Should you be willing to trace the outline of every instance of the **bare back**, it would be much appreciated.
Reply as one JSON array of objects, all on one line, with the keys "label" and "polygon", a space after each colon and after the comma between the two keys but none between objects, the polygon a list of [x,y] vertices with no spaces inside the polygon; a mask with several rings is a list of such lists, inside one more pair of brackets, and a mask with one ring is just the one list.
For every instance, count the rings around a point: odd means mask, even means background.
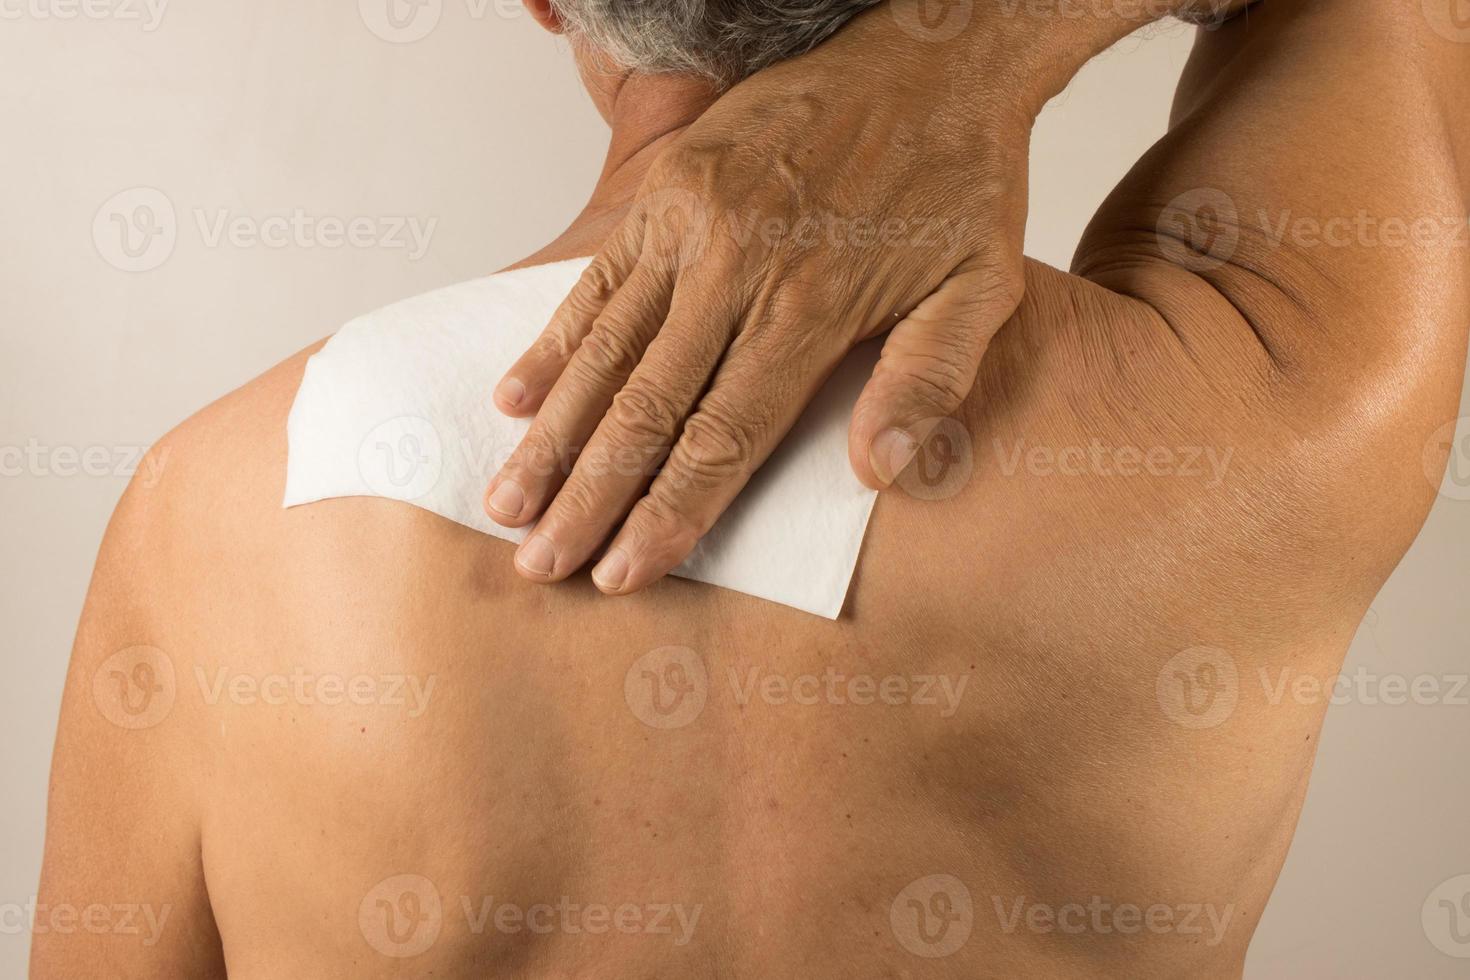
[{"label": "bare back", "polygon": [[[74,655],[57,758],[43,902],[119,888],[171,912],[154,946],[83,934],[37,936],[37,975],[72,976],[89,957],[122,975],[373,976],[651,977],[656,976],[1237,976],[1299,814],[1326,700],[1283,695],[1299,677],[1331,678],[1366,607],[1415,535],[1434,495],[1422,458],[1435,430],[1454,416],[1470,308],[1464,250],[1444,241],[1391,250],[1271,241],[1256,215],[1465,215],[1452,145],[1470,153],[1470,133],[1450,131],[1426,86],[1464,86],[1467,56],[1374,4],[1342,2],[1314,15],[1289,2],[1203,40],[1186,77],[1174,130],[1103,207],[1070,275],[1033,265],[1023,308],[997,339],[966,409],[878,504],[844,616],[835,623],[712,587],[671,579],[628,599],[602,597],[585,578],[545,588],[513,574],[510,546],[397,502],[353,498],[282,510],[286,421],[305,353],[206,410],[169,438],[164,483],[130,490],[109,533]],[[1224,195],[1238,216],[1228,257],[1159,234],[1171,202],[1196,191]],[[1364,82],[1323,81],[1351,63]]]}]

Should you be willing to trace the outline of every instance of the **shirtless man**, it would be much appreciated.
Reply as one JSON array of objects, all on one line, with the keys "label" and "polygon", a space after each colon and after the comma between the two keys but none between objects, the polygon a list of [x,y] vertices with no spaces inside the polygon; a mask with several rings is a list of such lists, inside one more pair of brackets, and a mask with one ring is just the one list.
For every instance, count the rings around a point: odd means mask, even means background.
[{"label": "shirtless man", "polygon": [[[940,491],[881,495],[843,617],[835,622],[677,578],[617,600],[601,595],[584,572],[552,587],[516,575],[507,545],[395,501],[353,498],[282,510],[286,421],[308,352],[292,358],[170,433],[162,482],[128,489],[104,542],[73,652],[56,753],[32,972],[39,977],[764,977],[1238,977],[1302,805],[1325,701],[1274,697],[1262,678],[1332,677],[1368,604],[1414,538],[1434,496],[1422,455],[1456,408],[1470,309],[1463,230],[1470,162],[1470,50],[1409,0],[1271,0],[1201,39],[1180,86],[1172,129],[1115,191],[1090,227],[1070,274],[1028,262],[1023,305],[993,342],[944,453],[968,452],[968,477]],[[621,146],[642,146],[689,119],[685,82],[643,77],[615,91],[592,86]],[[590,255],[607,229],[593,214],[533,261]],[[1213,205],[1225,244],[1174,230],[1180,199]],[[134,909],[137,931],[87,926],[87,908]],[[648,158],[635,154],[602,184],[629,194]]]}]

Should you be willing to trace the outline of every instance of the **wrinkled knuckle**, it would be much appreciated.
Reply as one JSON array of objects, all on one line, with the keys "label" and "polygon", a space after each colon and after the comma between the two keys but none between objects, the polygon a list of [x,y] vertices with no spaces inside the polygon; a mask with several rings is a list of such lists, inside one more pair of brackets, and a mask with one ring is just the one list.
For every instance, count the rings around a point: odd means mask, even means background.
[{"label": "wrinkled knuckle", "polygon": [[681,160],[662,158],[651,166],[646,179],[648,187],[661,191],[686,189],[697,185],[693,170]]},{"label": "wrinkled knuckle", "polygon": [[578,345],[569,333],[562,329],[550,329],[542,333],[532,345],[528,353],[537,361],[564,362],[574,354]]},{"label": "wrinkled knuckle", "polygon": [[679,471],[695,490],[708,490],[747,473],[754,455],[755,436],[751,429],[727,412],[706,407],[686,421],[683,436],[675,450],[674,457]]},{"label": "wrinkled knuckle", "polygon": [[630,374],[641,359],[641,350],[628,331],[619,328],[606,319],[599,319],[583,340],[579,350],[580,369],[593,381],[603,385],[620,382]]},{"label": "wrinkled knuckle", "polygon": [[550,327],[541,334],[531,347],[533,353],[542,358],[564,362],[576,352],[582,340],[583,326],[588,320],[599,316],[613,297],[617,289],[608,266],[599,258],[583,272],[578,283],[563,301],[552,320]]},{"label": "wrinkled knuckle", "polygon": [[608,423],[613,427],[614,435],[625,442],[639,444],[656,441],[666,441],[675,430],[678,419],[676,411],[666,398],[656,393],[650,388],[637,384],[629,384],[616,394],[607,416]]},{"label": "wrinkled knuckle", "polygon": [[584,270],[572,295],[585,306],[602,306],[608,302],[616,291],[617,286],[610,263],[605,258],[598,256]]},{"label": "wrinkled knuckle", "polygon": [[718,176],[723,164],[727,159],[729,147],[723,140],[687,140],[667,150],[656,159],[650,168],[648,178],[650,185],[657,187],[672,187],[689,189],[709,187]]},{"label": "wrinkled knuckle", "polygon": [[658,188],[682,186],[687,177],[692,173],[690,155],[682,146],[669,149],[655,159],[649,168],[646,176],[647,186]]}]

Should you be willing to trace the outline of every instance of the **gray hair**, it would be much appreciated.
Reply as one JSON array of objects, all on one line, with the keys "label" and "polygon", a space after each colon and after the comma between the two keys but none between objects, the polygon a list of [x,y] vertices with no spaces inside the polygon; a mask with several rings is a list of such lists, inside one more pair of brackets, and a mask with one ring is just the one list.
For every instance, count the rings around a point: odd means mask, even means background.
[{"label": "gray hair", "polygon": [[599,49],[623,67],[654,73],[684,73],[706,77],[723,89],[774,63],[804,53],[834,34],[851,18],[881,0],[551,0],[572,40]]}]

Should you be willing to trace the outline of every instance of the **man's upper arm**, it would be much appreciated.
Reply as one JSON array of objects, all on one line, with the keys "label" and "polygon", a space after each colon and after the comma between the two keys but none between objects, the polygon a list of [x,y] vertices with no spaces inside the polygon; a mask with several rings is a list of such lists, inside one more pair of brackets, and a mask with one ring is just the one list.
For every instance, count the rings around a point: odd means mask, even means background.
[{"label": "man's upper arm", "polygon": [[[968,420],[980,446],[1090,447],[1096,443],[1144,451],[1194,446],[1228,461],[1217,484],[1187,479],[1026,480],[1033,496],[1076,497],[1051,506],[1073,534],[1095,534],[1085,515],[1105,512],[1146,536],[1168,514],[1171,533],[1198,535],[1189,563],[1192,585],[1217,597],[1281,585],[1270,605],[1337,625],[1355,622],[1419,531],[1439,483],[1428,467],[1439,433],[1457,415],[1470,310],[1465,185],[1456,160],[1470,161],[1470,117],[1454,118],[1439,101],[1470,85],[1470,44],[1450,44],[1425,24],[1418,3],[1376,0],[1266,0],[1245,16],[1200,40],[1181,86],[1174,128],[1127,175],[1090,224],[1069,276],[1032,263],[1022,308],[987,353]],[[1153,564],[1169,575],[1176,553]]]},{"label": "man's upper arm", "polygon": [[1322,538],[1349,533],[1392,565],[1417,533],[1435,493],[1425,465],[1437,435],[1457,415],[1470,317],[1470,234],[1465,205],[1470,176],[1470,117],[1453,108],[1470,85],[1470,44],[1446,38],[1411,0],[1268,0],[1216,32],[1202,34],[1180,84],[1172,129],[1121,182],[1093,220],[1073,262],[1080,296],[1102,287],[1130,309],[1130,329],[1151,332],[1156,349],[1171,350],[1174,369],[1213,411],[1230,402],[1243,407],[1248,425],[1274,426],[1280,451],[1273,487],[1255,487],[1255,500],[1271,492],[1320,518]]},{"label": "man's upper arm", "polygon": [[167,544],[168,493],[152,482],[167,465],[166,450],[156,448],[117,508],[101,549],[78,630],[67,677],[53,762],[42,878],[35,910],[31,973],[36,977],[203,977],[224,975],[220,944],[210,912],[200,855],[198,765],[187,730],[193,721],[188,699],[177,696],[191,680],[180,673],[182,661],[167,649],[178,642],[160,635],[158,612],[177,600],[168,584],[180,580]]},{"label": "man's upper arm", "polygon": [[1073,270],[1090,280],[1149,302],[1197,360],[1219,352],[1218,321],[1234,311],[1255,347],[1255,365],[1274,382],[1309,390],[1341,381],[1341,372],[1387,378],[1413,367],[1417,378],[1396,393],[1436,399],[1458,392],[1470,298],[1466,274],[1470,245],[1465,206],[1467,179],[1457,161],[1470,159],[1470,118],[1448,109],[1470,85],[1470,45],[1442,37],[1411,0],[1268,0],[1221,29],[1201,35],[1178,91],[1172,131],[1142,159],[1100,210],[1079,250]]}]

